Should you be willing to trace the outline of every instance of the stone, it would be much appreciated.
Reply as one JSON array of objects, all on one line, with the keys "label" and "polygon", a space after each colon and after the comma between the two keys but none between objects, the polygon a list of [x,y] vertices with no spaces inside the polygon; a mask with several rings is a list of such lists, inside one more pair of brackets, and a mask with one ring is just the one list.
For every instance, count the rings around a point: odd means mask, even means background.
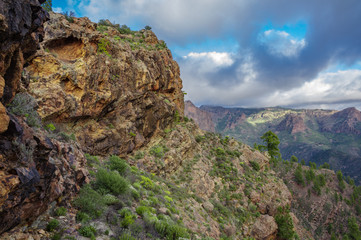
[{"label": "stone", "polygon": [[4,106],[3,106],[1,102],[0,105],[0,134],[6,131],[8,128],[9,123],[10,119],[6,112],[6,110]]},{"label": "stone", "polygon": [[273,217],[268,215],[262,215],[258,218],[257,218],[253,226],[252,231],[252,236],[256,238],[256,239],[265,240],[275,239],[278,227]]}]

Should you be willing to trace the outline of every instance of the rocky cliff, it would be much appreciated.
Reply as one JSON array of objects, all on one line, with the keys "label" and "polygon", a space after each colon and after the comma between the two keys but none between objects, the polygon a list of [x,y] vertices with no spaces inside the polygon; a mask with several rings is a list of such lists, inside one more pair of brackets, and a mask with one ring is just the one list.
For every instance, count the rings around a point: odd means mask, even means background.
[{"label": "rocky cliff", "polygon": [[[66,142],[62,139],[51,135],[48,131],[40,128],[41,122],[35,110],[36,106],[35,100],[25,92],[26,90],[20,81],[23,74],[23,65],[32,58],[39,46],[39,42],[43,37],[43,22],[47,20],[48,15],[41,7],[39,1],[14,1],[0,1],[0,38],[1,42],[0,61],[0,95],[1,99],[0,110],[1,114],[0,121],[0,234],[20,224],[33,220],[47,209],[52,202],[68,199],[78,191],[83,183],[87,181],[87,171],[84,167],[85,163],[84,155],[77,144]],[[7,106],[7,111],[3,106]]]},{"label": "rocky cliff", "polygon": [[43,120],[53,124],[69,133],[74,133],[85,152],[98,155],[113,154],[119,155],[129,153],[149,142],[150,138],[160,130],[164,129],[173,121],[176,116],[182,116],[184,107],[181,78],[178,65],[172,58],[171,52],[166,47],[150,30],[144,30],[130,34],[122,34],[113,26],[101,26],[91,22],[86,18],[76,18],[72,21],[68,21],[63,15],[51,13],[51,19],[45,25],[45,36],[40,49],[30,62],[24,73],[29,92],[37,101],[39,105],[38,112]]},{"label": "rocky cliff", "polygon": [[213,121],[212,120],[211,114],[198,108],[190,101],[185,101],[185,110],[184,108],[185,116],[192,119],[198,124],[201,129],[206,131],[210,131],[214,132],[215,130],[215,125]]}]

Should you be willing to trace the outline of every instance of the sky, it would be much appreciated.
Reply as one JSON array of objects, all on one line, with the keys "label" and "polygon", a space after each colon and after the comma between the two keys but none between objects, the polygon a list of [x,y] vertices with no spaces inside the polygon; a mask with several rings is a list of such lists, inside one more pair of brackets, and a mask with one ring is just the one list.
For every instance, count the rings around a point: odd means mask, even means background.
[{"label": "sky", "polygon": [[214,105],[230,107],[269,107],[278,106],[298,108],[342,109],[348,107],[356,107],[361,111],[361,0],[355,0],[224,0],[53,0],[53,10],[57,12],[74,11],[77,17],[86,16],[96,22],[100,19],[108,19],[112,22],[127,25],[133,30],[138,30],[149,24],[160,40],[165,40],[175,59],[180,66],[186,99],[197,105]]}]

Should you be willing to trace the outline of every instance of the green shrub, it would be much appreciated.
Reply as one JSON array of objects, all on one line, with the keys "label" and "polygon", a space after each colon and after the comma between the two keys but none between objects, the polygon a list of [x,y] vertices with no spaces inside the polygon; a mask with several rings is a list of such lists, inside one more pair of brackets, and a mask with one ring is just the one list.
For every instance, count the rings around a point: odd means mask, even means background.
[{"label": "green shrub", "polygon": [[155,209],[152,208],[147,206],[140,206],[136,208],[136,213],[139,215],[144,216],[145,213],[155,213]]},{"label": "green shrub", "polygon": [[51,219],[46,227],[46,230],[49,232],[53,232],[54,230],[58,228],[59,224],[60,224],[58,220],[54,219],[52,219],[52,221]]},{"label": "green shrub", "polygon": [[52,237],[51,236],[51,240],[61,240],[62,234],[60,233],[54,233]]},{"label": "green shrub", "polygon": [[294,227],[292,219],[291,215],[290,217],[289,208],[287,207],[280,207],[279,206],[278,211],[275,217],[276,222],[278,226],[278,231],[277,236],[281,237],[279,238],[282,239],[293,239],[293,238],[295,235]]},{"label": "green shrub", "polygon": [[164,155],[169,149],[164,146],[160,145],[157,145],[153,146],[150,150],[150,154],[158,158],[162,158]]},{"label": "green shrub", "polygon": [[45,127],[45,129],[46,129],[51,132],[52,132],[56,130],[56,128],[51,122],[49,125],[48,123]]},{"label": "green shrub", "polygon": [[150,178],[143,176],[141,176],[141,181],[140,183],[143,187],[151,190],[154,189],[154,185],[155,186],[153,182]]},{"label": "green shrub", "polygon": [[101,195],[96,191],[91,188],[90,185],[85,185],[80,191],[80,192],[77,199],[75,199],[74,204],[75,206],[80,208],[82,212],[83,212],[94,218],[100,216],[103,212],[105,208],[105,202],[102,195]]},{"label": "green shrub", "polygon": [[133,237],[130,232],[123,232],[121,236],[120,235],[119,240],[135,240],[137,239]]},{"label": "green shrub", "polygon": [[117,30],[122,34],[132,34],[133,32],[127,25],[123,25],[119,27],[118,28]]},{"label": "green shrub", "polygon": [[96,234],[96,230],[93,226],[87,225],[88,226],[84,226],[80,227],[78,231],[80,235],[86,237],[90,238],[94,238]]},{"label": "green shrub", "polygon": [[78,211],[76,215],[76,221],[79,222],[85,223],[89,221],[91,219],[90,217],[87,213],[80,211]]},{"label": "green shrub", "polygon": [[250,163],[252,167],[255,171],[259,171],[260,169],[260,167],[258,163],[254,161],[250,161]]},{"label": "green shrub", "polygon": [[127,227],[135,222],[134,218],[135,220],[136,216],[131,214],[129,215],[125,215],[124,219],[121,222],[121,226],[125,228],[129,228]]},{"label": "green shrub", "polygon": [[110,191],[112,193],[116,195],[122,194],[126,192],[129,188],[129,184],[126,179],[121,176],[118,172],[114,171],[109,171],[105,169],[99,169],[97,173],[96,174],[96,186],[99,188],[103,188]]},{"label": "green shrub", "polygon": [[115,155],[113,155],[109,157],[109,166],[111,170],[115,170],[119,172],[120,175],[124,176],[126,172],[129,167],[129,166],[126,161],[122,159]]},{"label": "green shrub", "polygon": [[93,167],[94,164],[98,164],[99,166],[100,162],[97,156],[93,156],[87,153],[85,153],[85,157],[87,161],[87,164],[91,167]]},{"label": "green shrub", "polygon": [[60,207],[56,209],[55,214],[58,216],[65,216],[67,212],[67,209],[64,207]]},{"label": "green shrub", "polygon": [[138,160],[144,158],[144,152],[140,151],[139,151],[134,155],[136,156],[134,156],[136,160]]},{"label": "green shrub", "polygon": [[111,57],[111,56],[108,51],[107,49],[110,45],[110,43],[107,39],[103,38],[102,37],[98,43],[98,53],[104,54],[103,53],[109,57]]},{"label": "green shrub", "polygon": [[292,155],[290,161],[293,163],[297,163],[298,162],[298,158],[296,156]]},{"label": "green shrub", "polygon": [[146,30],[150,30],[153,29],[149,26],[147,25],[143,28]]},{"label": "green shrub", "polygon": [[118,198],[113,195],[109,194],[107,194],[103,196],[104,201],[106,205],[113,205],[118,203],[121,201]]},{"label": "green shrub", "polygon": [[72,23],[74,22],[75,12],[71,11],[69,12],[67,11],[62,13],[67,21],[71,23]]},{"label": "green shrub", "polygon": [[17,93],[11,103],[8,106],[9,111],[14,114],[18,116],[24,116],[26,119],[27,124],[32,127],[40,127],[42,126],[41,119],[39,115],[35,109],[37,105],[35,98],[30,95],[26,93]]}]

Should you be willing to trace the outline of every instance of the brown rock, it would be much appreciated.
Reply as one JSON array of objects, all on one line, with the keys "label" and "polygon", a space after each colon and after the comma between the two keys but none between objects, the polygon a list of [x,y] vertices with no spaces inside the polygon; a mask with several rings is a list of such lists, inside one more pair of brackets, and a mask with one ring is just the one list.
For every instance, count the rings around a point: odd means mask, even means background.
[{"label": "brown rock", "polygon": [[3,106],[1,102],[0,105],[0,133],[1,133],[5,132],[8,128],[9,123],[10,119],[6,112],[6,110],[4,106]]},{"label": "brown rock", "polygon": [[47,137],[47,133],[39,129],[35,131],[27,126],[25,122],[10,115],[11,117],[8,131],[2,135],[0,153],[1,158],[0,185],[0,234],[14,227],[19,224],[34,220],[38,216],[48,209],[49,204],[61,198],[67,199],[77,193],[81,185],[87,182],[87,170],[85,170],[86,159],[76,144],[60,142],[58,139],[51,139]]},{"label": "brown rock", "polygon": [[256,221],[253,226],[252,231],[252,236],[256,238],[258,240],[266,240],[275,239],[277,231],[277,225],[273,217],[268,215],[261,215]]}]

